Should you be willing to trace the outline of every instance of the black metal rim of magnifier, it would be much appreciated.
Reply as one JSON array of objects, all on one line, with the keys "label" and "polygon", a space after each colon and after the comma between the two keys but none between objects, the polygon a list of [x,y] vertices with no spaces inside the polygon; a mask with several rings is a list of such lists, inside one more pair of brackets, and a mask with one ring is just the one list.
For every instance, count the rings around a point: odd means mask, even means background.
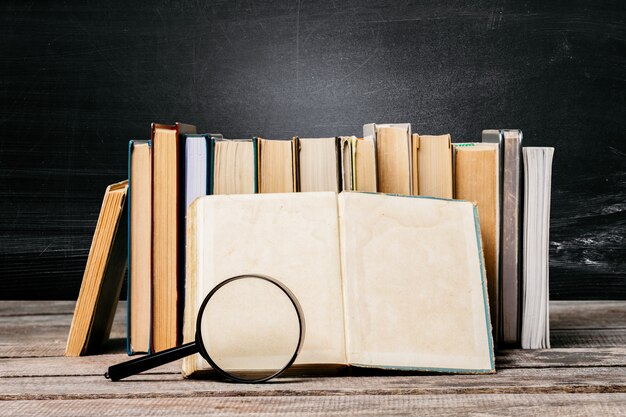
[{"label": "black metal rim of magnifier", "polygon": [[[223,281],[214,287],[205,298],[198,312],[198,319],[196,325],[196,342],[197,348],[202,357],[209,363],[214,370],[224,377],[231,380],[242,383],[258,383],[267,381],[278,376],[287,370],[295,361],[300,351],[304,341],[305,327],[304,315],[301,307],[295,295],[283,284],[279,281],[269,276],[258,274],[246,274],[229,278]],[[201,333],[201,322],[205,308],[209,301],[218,290],[230,282],[247,278],[256,278],[265,280],[275,285],[286,294],[296,311],[298,319],[300,332],[297,346],[292,356],[285,366],[269,376],[255,379],[249,379],[241,378],[231,374],[220,367],[214,362],[206,350],[202,342]]]},{"label": "black metal rim of magnifier", "polygon": [[[246,274],[237,276],[227,279],[216,286],[204,299],[198,314],[196,329],[195,340],[185,344],[110,366],[104,376],[113,381],[118,381],[129,376],[137,374],[187,356],[198,353],[221,375],[233,381],[244,383],[257,383],[266,381],[279,375],[292,365],[300,351],[304,340],[305,330],[305,323],[303,311],[294,294],[281,282],[271,277],[257,274]],[[205,308],[212,296],[221,288],[230,282],[246,278],[261,279],[276,285],[290,300],[296,311],[300,330],[298,343],[293,355],[287,364],[280,370],[266,377],[254,379],[244,379],[231,374],[225,371],[216,364],[208,354],[202,342],[200,324]]]}]

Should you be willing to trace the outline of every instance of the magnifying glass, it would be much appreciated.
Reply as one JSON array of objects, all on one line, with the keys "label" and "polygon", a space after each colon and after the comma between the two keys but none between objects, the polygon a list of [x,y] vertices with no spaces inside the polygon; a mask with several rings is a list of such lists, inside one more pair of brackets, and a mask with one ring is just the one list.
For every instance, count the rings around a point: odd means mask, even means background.
[{"label": "magnifying glass", "polygon": [[199,309],[196,322],[195,341],[186,344],[109,367],[104,377],[116,381],[196,353],[200,354],[210,367],[225,378],[238,382],[249,383],[263,382],[280,375],[293,364],[304,342],[305,326],[304,315],[295,295],[281,282],[269,276],[253,274],[232,277],[223,281],[212,289],[204,299]]}]

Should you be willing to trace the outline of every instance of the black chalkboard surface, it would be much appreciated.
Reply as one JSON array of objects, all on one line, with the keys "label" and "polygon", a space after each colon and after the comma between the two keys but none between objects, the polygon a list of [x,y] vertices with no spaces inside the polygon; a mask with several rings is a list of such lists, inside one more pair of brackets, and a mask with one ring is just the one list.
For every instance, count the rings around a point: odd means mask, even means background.
[{"label": "black chalkboard surface", "polygon": [[365,122],[412,122],[414,131],[427,134],[451,133],[454,141],[478,141],[483,128],[522,128],[527,146],[555,146],[551,234],[551,298],[556,299],[626,299],[626,1],[601,1],[382,1],[241,1],[223,2],[169,1],[87,1],[1,1],[0,15],[0,299],[76,298],[105,185],[127,178],[127,140],[149,138],[149,122],[184,122],[196,124],[201,131],[219,131],[227,137],[267,137],[359,135]]}]

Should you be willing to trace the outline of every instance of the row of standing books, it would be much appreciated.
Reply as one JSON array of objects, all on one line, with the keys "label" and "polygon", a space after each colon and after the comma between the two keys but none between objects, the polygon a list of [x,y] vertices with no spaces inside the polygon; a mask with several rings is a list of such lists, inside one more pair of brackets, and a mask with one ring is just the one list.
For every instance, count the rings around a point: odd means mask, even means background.
[{"label": "row of standing books", "polygon": [[[323,191],[358,191],[467,200],[477,204],[494,341],[498,344],[531,348],[549,348],[548,303],[548,246],[551,166],[553,148],[522,148],[522,132],[518,130],[484,130],[481,142],[453,143],[450,135],[423,135],[412,133],[410,124],[364,124],[362,137],[346,136],[323,138],[262,139],[225,139],[220,133],[197,134],[194,126],[178,123],[174,125],[153,124],[151,140],[129,142],[128,260],[129,264],[127,347],[129,354],[162,350],[180,344],[184,305],[185,249],[185,219],[187,207],[197,198],[209,194],[233,194]],[[77,344],[73,351],[77,355],[86,348]],[[114,205],[119,215],[123,208],[116,199]],[[119,193],[127,189],[118,185],[112,189]]]}]

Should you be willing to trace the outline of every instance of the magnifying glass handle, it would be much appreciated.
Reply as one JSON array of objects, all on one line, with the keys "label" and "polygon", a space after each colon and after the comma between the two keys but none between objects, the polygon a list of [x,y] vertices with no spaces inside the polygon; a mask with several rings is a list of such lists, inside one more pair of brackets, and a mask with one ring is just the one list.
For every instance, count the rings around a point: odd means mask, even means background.
[{"label": "magnifying glass handle", "polygon": [[144,356],[115,365],[109,367],[107,372],[104,374],[105,378],[116,381],[165,364],[185,357],[199,352],[195,341],[184,344],[180,346],[161,351],[154,354]]}]

